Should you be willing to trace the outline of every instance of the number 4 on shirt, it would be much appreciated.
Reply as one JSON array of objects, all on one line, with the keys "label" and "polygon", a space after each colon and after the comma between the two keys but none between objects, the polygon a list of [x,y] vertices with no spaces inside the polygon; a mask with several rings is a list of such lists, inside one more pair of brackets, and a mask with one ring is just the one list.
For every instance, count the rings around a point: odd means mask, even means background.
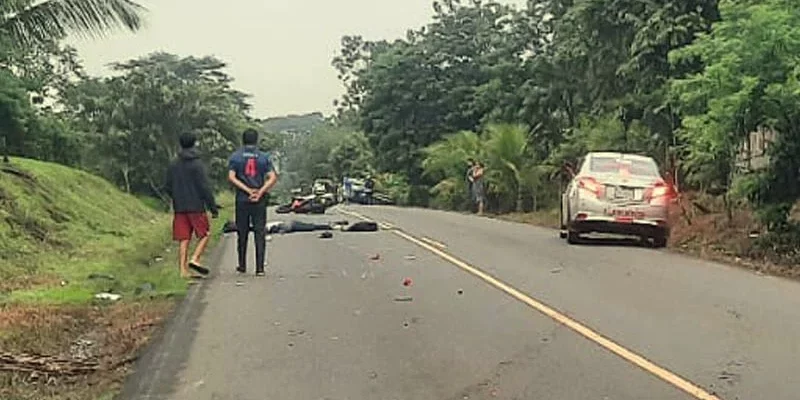
[{"label": "number 4 on shirt", "polygon": [[255,158],[249,158],[246,163],[245,165],[244,172],[247,177],[255,177],[257,173],[257,159]]}]

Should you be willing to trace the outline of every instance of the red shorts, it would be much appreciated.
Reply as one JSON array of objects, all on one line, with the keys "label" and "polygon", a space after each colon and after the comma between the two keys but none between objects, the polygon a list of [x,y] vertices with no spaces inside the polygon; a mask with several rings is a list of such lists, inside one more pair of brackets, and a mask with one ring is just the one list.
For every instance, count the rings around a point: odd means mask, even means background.
[{"label": "red shorts", "polygon": [[178,213],[174,214],[173,225],[173,240],[180,241],[190,240],[193,232],[197,238],[201,238],[207,236],[209,232],[209,220],[207,214],[204,212],[194,212],[190,213]]}]

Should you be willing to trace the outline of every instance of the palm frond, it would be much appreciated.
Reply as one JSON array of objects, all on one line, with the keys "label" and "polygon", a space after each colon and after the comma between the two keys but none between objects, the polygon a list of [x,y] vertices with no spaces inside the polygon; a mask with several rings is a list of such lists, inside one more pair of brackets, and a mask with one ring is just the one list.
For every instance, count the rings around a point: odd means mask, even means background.
[{"label": "palm frond", "polygon": [[47,0],[40,2],[28,2],[23,6],[14,7],[10,10],[6,6],[0,21],[0,31],[10,36],[15,45],[24,46],[61,39],[70,34],[86,37],[100,37],[114,30],[125,29],[132,31],[136,31],[141,28],[143,21],[142,15],[147,9],[131,0]]}]

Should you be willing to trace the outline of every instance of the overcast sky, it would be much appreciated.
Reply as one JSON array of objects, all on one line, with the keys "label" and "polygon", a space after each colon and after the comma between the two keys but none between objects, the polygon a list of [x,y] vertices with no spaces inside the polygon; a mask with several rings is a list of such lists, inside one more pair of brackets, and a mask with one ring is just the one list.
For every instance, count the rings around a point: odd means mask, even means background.
[{"label": "overcast sky", "polygon": [[[432,14],[431,0],[143,0],[139,3],[148,7],[147,26],[136,34],[118,34],[105,39],[89,41],[78,40],[70,42],[77,47],[89,72],[96,75],[106,74],[107,63],[126,60],[156,51],[165,51],[184,56],[215,55],[228,63],[228,73],[235,78],[235,87],[252,95],[253,117],[262,117],[321,111],[328,115],[333,109],[332,100],[340,96],[343,89],[330,62],[338,50],[341,36],[358,33],[368,39],[392,39],[404,36],[407,29],[419,27],[429,22]],[[524,0],[499,0],[505,3],[524,4]]]}]

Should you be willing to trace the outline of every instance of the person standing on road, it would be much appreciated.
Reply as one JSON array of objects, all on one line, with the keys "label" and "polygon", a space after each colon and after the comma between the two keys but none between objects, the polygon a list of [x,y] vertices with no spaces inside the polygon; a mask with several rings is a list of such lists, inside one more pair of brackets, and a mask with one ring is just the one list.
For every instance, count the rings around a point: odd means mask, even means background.
[{"label": "person standing on road", "polygon": [[[173,239],[179,242],[179,263],[181,276],[185,278],[191,277],[189,268],[204,275],[208,274],[209,270],[201,265],[200,261],[209,240],[209,230],[210,226],[206,210],[210,211],[213,218],[217,218],[219,208],[211,191],[204,166],[196,148],[196,136],[190,133],[184,133],[179,137],[180,150],[178,158],[171,163],[168,169],[166,177],[166,192],[172,201],[173,217]],[[195,250],[190,261],[188,254],[192,233],[199,239]]]},{"label": "person standing on road", "polygon": [[472,183],[472,187],[473,197],[478,207],[478,215],[483,215],[485,202],[485,198],[484,171],[484,166],[482,162],[478,161],[479,162],[475,162],[474,166],[471,171]]},{"label": "person standing on road", "polygon": [[473,199],[473,178],[472,174],[475,166],[475,160],[471,158],[467,158],[467,169],[465,173],[465,182],[467,190],[467,195],[470,201],[474,200]]},{"label": "person standing on road", "polygon": [[270,191],[277,181],[277,175],[268,154],[258,149],[258,132],[253,129],[246,129],[242,136],[243,147],[232,154],[229,160],[229,167],[228,180],[236,187],[235,220],[238,238],[238,265],[236,269],[238,273],[247,273],[247,249],[249,233],[252,227],[254,235],[256,258],[256,276],[265,276],[267,200],[265,195]]},{"label": "person standing on road", "polygon": [[364,193],[367,206],[373,204],[373,194],[375,184],[371,174],[367,174],[364,184]]},{"label": "person standing on road", "polygon": [[349,206],[350,199],[352,195],[352,179],[349,177],[344,177],[343,187],[344,197],[344,203]]}]

